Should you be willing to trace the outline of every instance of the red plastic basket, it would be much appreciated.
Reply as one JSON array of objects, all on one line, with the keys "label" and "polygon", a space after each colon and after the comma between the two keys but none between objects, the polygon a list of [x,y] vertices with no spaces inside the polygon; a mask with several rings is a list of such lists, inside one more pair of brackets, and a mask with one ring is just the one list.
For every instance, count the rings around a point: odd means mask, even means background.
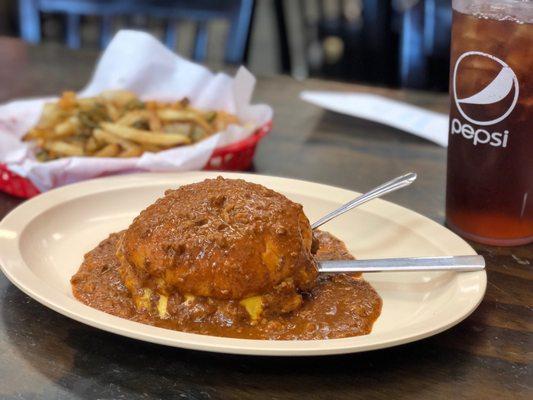
[{"label": "red plastic basket", "polygon": [[[204,170],[214,170],[241,171],[249,169],[252,163],[257,144],[271,129],[273,123],[269,122],[259,128],[249,137],[241,141],[219,148],[215,149]],[[31,181],[9,170],[6,165],[0,163],[0,191],[22,198],[29,198],[41,193]]]}]

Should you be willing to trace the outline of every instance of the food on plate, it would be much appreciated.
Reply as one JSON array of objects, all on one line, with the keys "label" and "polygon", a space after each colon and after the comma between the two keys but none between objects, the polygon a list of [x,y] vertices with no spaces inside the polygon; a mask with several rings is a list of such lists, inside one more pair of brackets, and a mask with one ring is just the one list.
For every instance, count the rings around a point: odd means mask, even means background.
[{"label": "food on plate", "polygon": [[136,157],[146,152],[156,152],[178,146],[194,143],[226,128],[231,124],[238,124],[239,120],[235,115],[222,111],[204,111],[191,107],[187,98],[174,102],[141,101],[133,92],[116,90],[104,92],[97,96],[88,98],[78,98],[74,92],[64,92],[61,98],[56,102],[45,104],[39,122],[24,135],[23,140],[34,142],[37,147],[36,158],[42,162],[68,156],[115,157]]},{"label": "food on plate", "polygon": [[310,288],[316,280],[317,272],[314,258],[311,252],[312,236],[310,225],[300,206],[280,194],[259,185],[236,180],[213,179],[166,192],[165,196],[143,211],[123,234],[117,253],[121,266],[119,271],[123,281],[135,301],[139,301],[146,289],[153,290],[167,297],[175,292],[218,299],[229,299],[246,301],[255,296],[274,293],[287,297],[287,303],[283,309],[295,308],[301,301],[300,292]]},{"label": "food on plate", "polygon": [[83,263],[71,280],[73,292],[77,299],[90,306],[123,318],[176,330],[219,336],[259,339],[317,339],[353,336],[369,333],[381,309],[381,299],[371,286],[358,274],[318,275],[317,259],[353,259],[340,240],[325,232],[313,232],[301,206],[274,191],[257,184],[220,177],[166,191],[164,196],[140,213],[126,230],[113,234],[85,256]]}]

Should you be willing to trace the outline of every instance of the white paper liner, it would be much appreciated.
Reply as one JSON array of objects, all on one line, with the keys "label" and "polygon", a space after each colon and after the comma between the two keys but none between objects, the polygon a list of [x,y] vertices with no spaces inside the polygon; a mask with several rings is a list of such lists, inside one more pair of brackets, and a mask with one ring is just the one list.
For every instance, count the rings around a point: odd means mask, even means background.
[{"label": "white paper liner", "polygon": [[179,147],[155,153],[146,153],[136,158],[110,158],[68,157],[42,163],[35,159],[33,146],[19,140],[39,119],[43,104],[56,98],[44,98],[13,101],[0,107],[0,161],[12,171],[31,180],[38,189],[42,191],[70,183],[103,175],[143,171],[181,171],[203,169],[215,149],[244,139],[272,119],[273,111],[268,105],[254,105],[250,103],[255,81],[253,75],[242,66],[233,78],[221,73],[212,73],[204,67],[189,61],[173,53],[152,36],[141,31],[122,30],[116,34],[99,61],[91,81],[78,95],[82,97],[94,96],[105,90],[122,89],[133,91],[144,100],[172,101],[188,97],[194,107],[209,110],[223,110],[237,115],[243,125],[230,125],[227,129],[193,145]]}]

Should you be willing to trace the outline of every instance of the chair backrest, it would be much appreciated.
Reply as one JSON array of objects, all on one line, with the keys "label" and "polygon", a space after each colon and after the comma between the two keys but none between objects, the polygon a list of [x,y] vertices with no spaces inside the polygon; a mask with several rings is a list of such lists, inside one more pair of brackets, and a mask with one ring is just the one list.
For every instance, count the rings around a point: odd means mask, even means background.
[{"label": "chair backrest", "polygon": [[112,37],[112,25],[115,18],[125,16],[131,17],[141,15],[145,17],[156,18],[164,22],[164,41],[167,46],[174,49],[177,41],[177,27],[180,21],[193,21],[195,25],[195,34],[193,50],[191,55],[194,60],[201,61],[205,60],[207,54],[208,36],[208,23],[215,20],[227,20],[229,28],[225,46],[224,61],[233,64],[243,63],[248,39],[254,4],[253,0],[197,0],[191,1],[183,0],[30,0],[19,0],[19,13],[21,37],[28,42],[37,43],[41,41],[41,34],[40,17],[41,13],[60,13],[66,15],[66,41],[68,46],[72,48],[79,48],[81,44],[80,23],[82,16],[100,16],[100,47],[105,47]]},{"label": "chair backrest", "polygon": [[[289,56],[289,62],[282,63],[286,70],[297,71],[299,76],[310,74],[337,79],[351,80],[404,87],[446,90],[448,75],[449,42],[451,22],[451,0],[300,0],[299,12],[303,28],[303,42],[300,46],[304,47],[303,57],[295,57],[292,52]],[[341,49],[341,57],[330,63],[324,55],[330,43],[336,45],[332,48]],[[279,35],[282,40],[290,41],[285,32],[292,30],[283,28]],[[285,0],[285,9],[295,11],[286,5],[292,0]],[[278,15],[283,11],[283,7],[277,7]],[[278,21],[291,20],[278,17]],[[282,49],[290,47],[282,44]]]},{"label": "chair backrest", "polygon": [[[340,79],[393,84],[388,77],[394,74],[393,67],[394,57],[392,43],[389,39],[390,31],[389,17],[390,13],[390,0],[299,0],[299,11],[292,9],[293,13],[299,13],[296,19],[300,19],[300,24],[303,28],[303,42],[299,45],[304,47],[304,58],[299,60],[292,57],[291,62],[297,62],[303,65],[291,66],[293,70],[298,70],[304,77],[307,73]],[[286,0],[286,7],[291,0]],[[282,41],[284,35],[280,34]],[[278,21],[283,19],[278,16]],[[289,40],[294,42],[294,37]]]}]

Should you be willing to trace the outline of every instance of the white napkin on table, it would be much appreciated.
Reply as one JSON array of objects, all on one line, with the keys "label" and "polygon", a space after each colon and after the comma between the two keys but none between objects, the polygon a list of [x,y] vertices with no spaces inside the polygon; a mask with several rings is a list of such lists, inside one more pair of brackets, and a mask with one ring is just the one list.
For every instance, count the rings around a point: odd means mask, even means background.
[{"label": "white napkin on table", "polygon": [[431,141],[443,147],[447,147],[448,139],[448,115],[432,111],[374,94],[318,91],[303,91],[299,96],[304,100],[329,110],[385,124]]}]

